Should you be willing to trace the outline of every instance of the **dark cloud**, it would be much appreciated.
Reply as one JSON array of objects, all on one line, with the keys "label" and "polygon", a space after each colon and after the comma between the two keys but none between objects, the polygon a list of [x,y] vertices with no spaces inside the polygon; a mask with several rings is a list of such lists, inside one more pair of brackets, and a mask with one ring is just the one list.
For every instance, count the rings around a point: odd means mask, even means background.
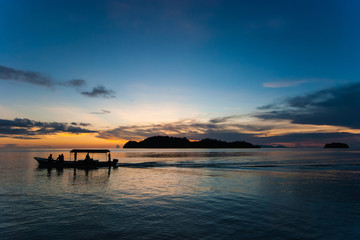
[{"label": "dark cloud", "polygon": [[256,114],[256,117],[264,119],[286,119],[290,120],[294,123],[305,124],[329,125],[341,126],[360,129],[360,83],[356,83],[354,84],[344,85],[319,91],[303,96],[298,96],[286,99],[280,103],[272,104],[258,108],[260,110],[264,110],[265,112]]},{"label": "dark cloud", "polygon": [[38,139],[42,139],[39,137],[35,137],[21,136],[13,136],[12,138],[16,139],[29,140]]},{"label": "dark cloud", "polygon": [[0,80],[21,82],[47,87],[63,86],[66,87],[74,88],[79,91],[83,95],[90,97],[102,97],[107,98],[114,97],[115,92],[111,90],[107,90],[104,86],[100,86],[94,87],[91,92],[87,91],[81,91],[87,84],[86,80],[80,79],[75,79],[64,81],[55,81],[49,77],[37,72],[19,70],[3,66],[0,65]]},{"label": "dark cloud", "polygon": [[12,68],[1,66],[0,67],[0,79],[3,80],[10,80],[15,81],[24,82],[36,85],[47,86],[45,87],[50,87],[54,85],[54,82],[48,77],[36,72],[28,71],[17,70]]},{"label": "dark cloud", "polygon": [[235,116],[230,116],[220,117],[212,119],[209,120],[210,123],[214,123],[215,124],[220,123],[224,123],[229,121],[230,120],[238,117],[238,115],[233,115]]},{"label": "dark cloud", "polygon": [[9,137],[21,139],[38,139],[38,137],[33,137],[39,135],[47,135],[59,133],[71,133],[75,134],[84,133],[94,133],[98,131],[78,127],[73,126],[75,125],[85,126],[83,125],[89,126],[90,124],[81,123],[77,124],[74,122],[70,123],[48,122],[35,121],[25,118],[21,119],[17,118],[13,120],[0,119],[0,133],[2,137]]},{"label": "dark cloud", "polygon": [[89,112],[92,114],[107,114],[112,112],[107,110],[102,110],[99,112]]},{"label": "dark cloud", "polygon": [[66,132],[75,134],[86,133],[94,133],[98,131],[94,131],[92,130],[86,129],[79,127],[68,126],[66,130],[64,131]]},{"label": "dark cloud", "polygon": [[80,125],[81,126],[91,126],[91,124],[89,123],[81,123],[71,122],[70,124],[74,126]]},{"label": "dark cloud", "polygon": [[114,94],[115,92],[111,90],[106,89],[104,86],[100,85],[98,86],[93,88],[92,92],[84,91],[80,93],[82,94],[89,97],[99,97],[110,98],[115,97]]},{"label": "dark cloud", "polygon": [[91,124],[89,123],[79,123],[80,126],[91,126]]}]

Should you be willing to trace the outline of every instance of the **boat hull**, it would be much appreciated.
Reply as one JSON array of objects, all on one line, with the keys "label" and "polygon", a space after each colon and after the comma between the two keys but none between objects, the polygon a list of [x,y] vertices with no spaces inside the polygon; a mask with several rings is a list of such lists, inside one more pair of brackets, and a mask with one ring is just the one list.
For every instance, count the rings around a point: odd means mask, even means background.
[{"label": "boat hull", "polygon": [[65,167],[74,168],[89,168],[110,167],[116,167],[117,163],[117,159],[109,162],[101,162],[97,160],[87,161],[83,160],[75,161],[64,161],[60,162],[55,160],[50,160],[50,162],[47,158],[35,157],[33,158],[38,161],[39,167],[54,167],[61,168]]}]

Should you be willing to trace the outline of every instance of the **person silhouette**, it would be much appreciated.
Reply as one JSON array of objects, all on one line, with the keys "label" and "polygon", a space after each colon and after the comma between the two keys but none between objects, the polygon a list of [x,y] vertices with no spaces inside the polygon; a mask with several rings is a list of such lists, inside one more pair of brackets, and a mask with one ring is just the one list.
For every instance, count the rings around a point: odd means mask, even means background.
[{"label": "person silhouette", "polygon": [[48,161],[51,162],[53,160],[52,155],[51,153],[48,158]]},{"label": "person silhouette", "polygon": [[108,162],[112,161],[111,160],[111,154],[109,152],[108,157]]},{"label": "person silhouette", "polygon": [[89,162],[90,161],[90,157],[88,152],[85,158],[85,161]]}]

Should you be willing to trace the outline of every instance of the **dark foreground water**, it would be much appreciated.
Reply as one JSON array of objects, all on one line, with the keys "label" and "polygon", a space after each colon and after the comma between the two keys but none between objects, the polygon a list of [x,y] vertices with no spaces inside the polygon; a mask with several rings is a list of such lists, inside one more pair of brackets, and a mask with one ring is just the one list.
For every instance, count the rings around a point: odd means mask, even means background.
[{"label": "dark foreground water", "polygon": [[275,149],[227,150],[221,149],[169,150],[130,150],[114,149],[112,153],[113,158],[118,158],[122,166],[116,169],[77,170],[71,169],[38,169],[34,156],[47,156],[51,153],[56,156],[63,151],[68,159],[68,150],[14,150],[0,151],[0,239],[360,239],[360,152],[351,150],[301,149]]}]

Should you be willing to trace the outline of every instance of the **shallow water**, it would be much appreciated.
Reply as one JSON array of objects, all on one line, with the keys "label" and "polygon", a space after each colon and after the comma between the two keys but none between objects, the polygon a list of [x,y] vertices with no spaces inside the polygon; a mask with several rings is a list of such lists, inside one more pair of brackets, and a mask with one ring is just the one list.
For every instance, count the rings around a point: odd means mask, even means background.
[{"label": "shallow water", "polygon": [[0,152],[0,239],[174,239],[360,239],[360,152],[351,150],[307,149],[164,149],[130,150],[112,149],[112,157],[119,159],[120,167],[115,169],[96,169],[92,170],[70,169],[48,169],[38,168],[34,156],[46,157],[51,153],[55,156],[64,152],[67,159],[69,150],[37,150],[9,150]]}]

